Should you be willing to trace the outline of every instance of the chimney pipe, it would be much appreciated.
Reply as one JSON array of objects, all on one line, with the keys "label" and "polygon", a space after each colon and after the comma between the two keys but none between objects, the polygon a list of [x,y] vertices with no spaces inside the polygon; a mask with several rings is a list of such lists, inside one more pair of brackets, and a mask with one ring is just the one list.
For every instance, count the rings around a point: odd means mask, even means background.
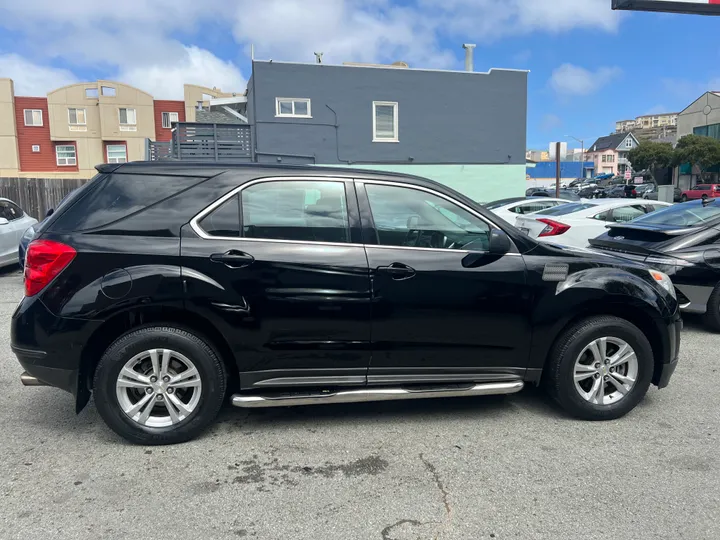
[{"label": "chimney pipe", "polygon": [[472,72],[474,71],[474,51],[473,51],[477,44],[471,44],[467,43],[462,45],[465,50],[465,71]]}]

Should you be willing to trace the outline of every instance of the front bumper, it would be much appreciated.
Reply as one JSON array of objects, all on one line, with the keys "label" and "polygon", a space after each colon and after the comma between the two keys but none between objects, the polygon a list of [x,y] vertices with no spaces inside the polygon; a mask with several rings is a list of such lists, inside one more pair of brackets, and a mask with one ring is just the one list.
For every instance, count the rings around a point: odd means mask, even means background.
[{"label": "front bumper", "polygon": [[667,341],[666,348],[667,352],[661,362],[656,362],[656,368],[654,373],[652,382],[660,389],[667,387],[679,360],[679,353],[681,338],[681,332],[683,328],[683,322],[679,317],[667,326]]}]

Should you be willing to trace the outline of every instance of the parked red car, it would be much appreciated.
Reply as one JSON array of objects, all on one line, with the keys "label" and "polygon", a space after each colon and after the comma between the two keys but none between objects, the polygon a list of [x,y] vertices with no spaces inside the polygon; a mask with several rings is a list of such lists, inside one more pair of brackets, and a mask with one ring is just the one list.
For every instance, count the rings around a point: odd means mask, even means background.
[{"label": "parked red car", "polygon": [[684,191],[681,196],[681,200],[684,202],[688,200],[701,199],[720,197],[720,184],[700,184],[688,190]]}]

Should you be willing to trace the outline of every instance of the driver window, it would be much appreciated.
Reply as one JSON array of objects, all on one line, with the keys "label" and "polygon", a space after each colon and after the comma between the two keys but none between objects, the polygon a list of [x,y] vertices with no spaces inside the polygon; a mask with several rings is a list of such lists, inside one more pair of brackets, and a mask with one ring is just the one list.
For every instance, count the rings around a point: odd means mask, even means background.
[{"label": "driver window", "polygon": [[404,187],[370,184],[365,184],[378,239],[379,245],[448,249],[462,249],[471,242],[475,242],[473,248],[479,250],[489,249],[490,226],[482,220],[446,199],[424,191]]}]

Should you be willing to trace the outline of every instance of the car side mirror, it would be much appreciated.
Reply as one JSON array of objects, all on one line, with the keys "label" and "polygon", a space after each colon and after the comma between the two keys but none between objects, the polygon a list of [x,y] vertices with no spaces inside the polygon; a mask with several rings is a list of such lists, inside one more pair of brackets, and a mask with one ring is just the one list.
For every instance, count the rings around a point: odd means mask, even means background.
[{"label": "car side mirror", "polygon": [[3,225],[8,225],[9,223],[9,221],[5,218],[0,218],[0,226]]},{"label": "car side mirror", "polygon": [[[495,261],[510,251],[512,244],[510,239],[504,231],[497,229],[493,229],[490,234],[489,243],[477,241],[463,246],[463,249],[471,251],[471,252],[463,258],[462,263],[463,267],[468,268],[475,268]],[[472,251],[476,248],[479,251]]]}]

